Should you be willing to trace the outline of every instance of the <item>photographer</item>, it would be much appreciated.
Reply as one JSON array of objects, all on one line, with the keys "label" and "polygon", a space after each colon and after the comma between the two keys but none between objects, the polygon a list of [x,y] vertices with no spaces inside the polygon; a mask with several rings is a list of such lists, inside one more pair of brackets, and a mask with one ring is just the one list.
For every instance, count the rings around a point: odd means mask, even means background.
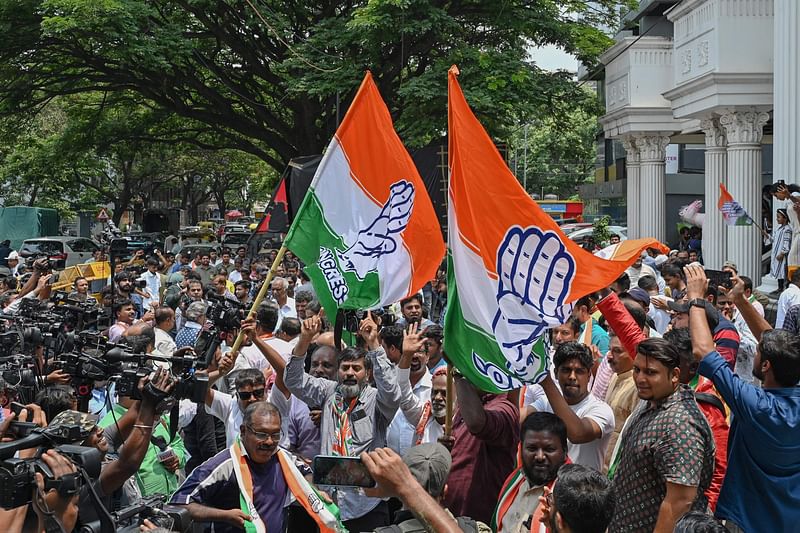
[{"label": "photographer", "polygon": [[[62,495],[57,489],[53,488],[46,490],[44,478],[41,473],[35,473],[34,478],[34,484],[31,496],[32,505],[25,505],[10,509],[0,509],[0,522],[7,531],[71,531],[75,526],[78,516],[78,494],[67,496]],[[44,451],[41,455],[41,460],[51,471],[53,480],[59,480],[65,476],[73,475],[77,470],[73,463],[54,449]],[[7,433],[10,427],[15,420],[15,414],[13,413],[0,424],[0,434],[4,441],[8,441]],[[25,419],[28,411],[24,409],[21,418]],[[29,513],[31,506],[34,513]]]},{"label": "photographer", "polygon": [[97,303],[89,294],[89,281],[84,277],[77,277],[73,283],[73,291],[69,293],[68,298],[83,303],[88,302]]},{"label": "photographer", "polygon": [[234,303],[239,304],[238,300],[234,294],[229,291],[227,287],[228,283],[225,274],[215,274],[212,280],[212,285],[208,292],[208,298],[225,299],[229,300]]},{"label": "photographer", "polygon": [[50,264],[47,259],[41,258],[34,261],[32,265],[33,270],[30,276],[18,293],[7,306],[3,309],[3,313],[7,315],[15,315],[19,309],[24,298],[38,299],[43,302],[49,298],[51,289],[50,284],[52,277]]},{"label": "photographer", "polygon": [[249,309],[252,305],[252,300],[250,296],[251,285],[249,281],[245,280],[240,280],[235,283],[234,295],[241,308]]}]

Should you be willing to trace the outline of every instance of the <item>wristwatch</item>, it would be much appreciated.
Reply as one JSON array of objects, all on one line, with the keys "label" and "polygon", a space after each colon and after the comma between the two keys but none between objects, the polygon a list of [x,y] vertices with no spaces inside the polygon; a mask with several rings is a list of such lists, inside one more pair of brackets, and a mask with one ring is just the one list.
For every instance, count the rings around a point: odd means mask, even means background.
[{"label": "wristwatch", "polygon": [[690,301],[689,302],[689,307],[694,306],[699,307],[705,309],[708,301],[702,298],[695,298]]}]

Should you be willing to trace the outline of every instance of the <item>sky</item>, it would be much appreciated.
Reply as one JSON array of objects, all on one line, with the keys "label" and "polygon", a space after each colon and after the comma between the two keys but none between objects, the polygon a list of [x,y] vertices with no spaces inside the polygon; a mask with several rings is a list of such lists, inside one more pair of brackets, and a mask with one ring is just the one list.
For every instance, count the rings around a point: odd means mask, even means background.
[{"label": "sky", "polygon": [[546,70],[554,70],[563,69],[574,72],[577,71],[578,63],[576,58],[557,47],[552,45],[530,49],[531,56],[538,66]]}]

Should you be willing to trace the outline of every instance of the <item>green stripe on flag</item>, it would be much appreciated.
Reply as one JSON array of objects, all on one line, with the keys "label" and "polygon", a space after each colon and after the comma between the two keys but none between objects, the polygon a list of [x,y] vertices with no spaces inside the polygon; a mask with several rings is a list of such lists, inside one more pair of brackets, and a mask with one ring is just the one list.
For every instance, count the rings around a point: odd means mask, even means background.
[{"label": "green stripe on flag", "polygon": [[334,321],[337,308],[362,309],[373,307],[377,304],[380,293],[380,285],[378,273],[368,273],[364,280],[359,280],[354,273],[342,271],[336,256],[336,251],[344,251],[347,247],[341,236],[336,234],[325,219],[323,207],[313,188],[309,190],[285,240],[285,246],[293,252],[307,265],[305,271],[311,279],[317,296],[326,311],[329,320]]},{"label": "green stripe on flag", "polygon": [[[510,373],[506,364],[506,359],[499,347],[494,336],[465,320],[458,295],[458,290],[451,256],[448,252],[448,300],[444,330],[444,349],[448,358],[468,380],[483,391],[499,393],[522,387],[522,382]],[[543,341],[539,339],[532,349],[540,358],[540,369],[546,365],[547,357]]]}]

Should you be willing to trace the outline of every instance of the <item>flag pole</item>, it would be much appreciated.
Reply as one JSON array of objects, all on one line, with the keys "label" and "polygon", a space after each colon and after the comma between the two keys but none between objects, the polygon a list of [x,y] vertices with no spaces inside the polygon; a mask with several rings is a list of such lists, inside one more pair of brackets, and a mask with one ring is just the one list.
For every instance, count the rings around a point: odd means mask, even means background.
[{"label": "flag pole", "polygon": [[453,377],[453,366],[449,363],[447,364],[446,385],[446,406],[445,429],[445,436],[450,436],[452,431],[453,411],[453,392],[454,388]]},{"label": "flag pole", "polygon": [[[284,255],[287,250],[286,246],[282,245],[277,254],[257,295],[247,316],[247,320],[254,318],[260,305],[265,297],[270,284],[273,278],[278,266],[282,262]],[[231,353],[235,353],[239,350],[244,339],[244,332],[240,329],[231,350]]]}]

